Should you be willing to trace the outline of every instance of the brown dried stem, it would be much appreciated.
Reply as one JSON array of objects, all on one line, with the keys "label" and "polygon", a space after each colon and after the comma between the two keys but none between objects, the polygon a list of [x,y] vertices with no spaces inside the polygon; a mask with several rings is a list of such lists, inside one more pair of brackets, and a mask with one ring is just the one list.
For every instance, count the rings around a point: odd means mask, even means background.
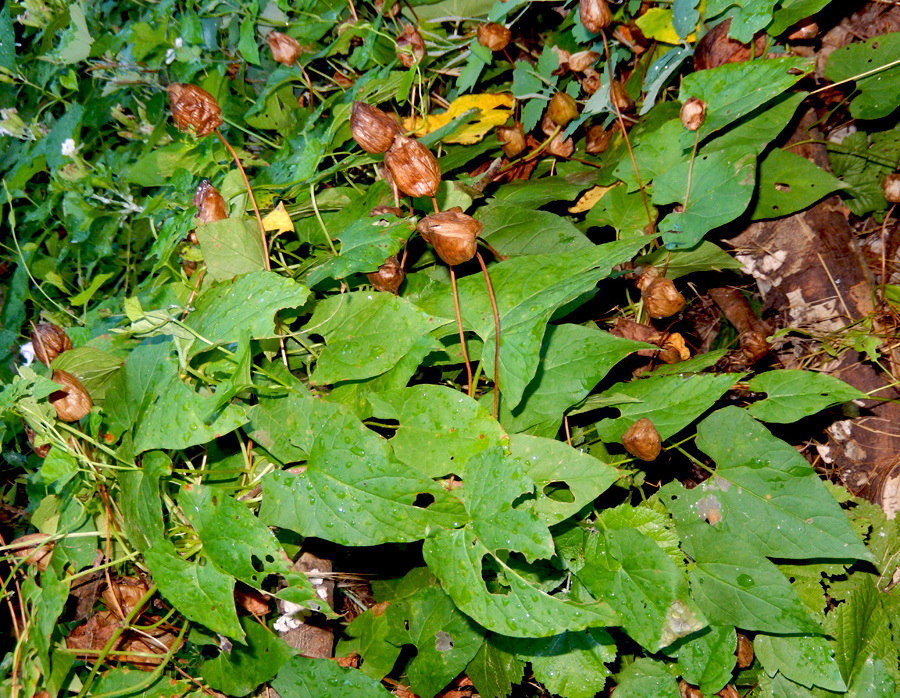
[{"label": "brown dried stem", "polygon": [[481,253],[475,252],[483,273],[493,313],[495,330],[494,384],[493,415],[496,420],[499,416],[499,398],[500,382],[499,378],[500,356],[500,325],[499,314],[493,289],[489,274]]}]

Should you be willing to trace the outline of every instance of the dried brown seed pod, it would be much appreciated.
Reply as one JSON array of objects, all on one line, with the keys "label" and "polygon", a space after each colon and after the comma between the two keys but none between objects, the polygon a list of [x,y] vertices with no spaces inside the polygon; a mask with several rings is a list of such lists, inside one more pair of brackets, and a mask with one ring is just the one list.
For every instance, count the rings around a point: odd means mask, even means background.
[{"label": "dried brown seed pod", "polygon": [[31,340],[35,355],[47,367],[60,354],[71,349],[73,344],[62,328],[52,323],[40,323],[32,327]]},{"label": "dried brown seed pod", "polygon": [[434,247],[437,254],[446,264],[453,266],[471,260],[477,252],[477,244],[476,239],[483,229],[483,225],[472,217],[463,213],[459,207],[455,207],[446,211],[429,215],[422,219],[418,224],[417,229],[426,241]]},{"label": "dried brown seed pod", "polygon": [[222,124],[221,110],[217,101],[210,93],[192,84],[174,83],[167,87],[172,115],[177,128],[183,132],[194,131],[199,138],[210,134]]},{"label": "dried brown seed pod", "polygon": [[398,59],[405,67],[410,68],[421,61],[425,55],[425,44],[422,37],[414,26],[404,23],[402,32],[396,40],[397,50],[396,54]]},{"label": "dried brown seed pod", "polygon": [[51,536],[43,533],[34,533],[21,536],[10,542],[10,546],[24,546],[22,547],[17,547],[11,551],[14,556],[20,558],[24,558],[24,564],[29,565],[35,565],[40,571],[44,571],[48,567],[50,554],[54,546],[54,542],[50,540]]},{"label": "dried brown seed pod", "polygon": [[89,413],[92,407],[92,399],[82,384],[73,374],[60,370],[54,370],[51,379],[63,388],[50,394],[49,401],[56,410],[58,418],[67,422],[77,421]]},{"label": "dried brown seed pod", "polygon": [[608,147],[614,132],[605,130],[599,125],[594,125],[589,128],[586,135],[586,139],[585,150],[591,154],[598,154],[604,152]]},{"label": "dried brown seed pod", "polygon": [[734,686],[729,684],[714,695],[718,696],[720,698],[741,698],[741,695]]},{"label": "dried brown seed pod", "polygon": [[540,127],[541,131],[547,136],[552,136],[556,132],[557,126],[549,116],[549,111],[545,111],[545,112],[541,120]]},{"label": "dried brown seed pod", "polygon": [[210,184],[209,180],[203,180],[197,188],[192,203],[197,209],[197,213],[195,216],[196,221],[202,224],[224,220],[228,217],[226,202],[217,189]]},{"label": "dried brown seed pod", "polygon": [[585,93],[589,95],[595,94],[600,88],[602,84],[600,73],[591,67],[585,69],[583,75],[580,79],[580,83]]},{"label": "dried brown seed pod", "polygon": [[274,30],[268,33],[267,40],[274,60],[285,65],[290,66],[294,64],[302,51],[300,44],[296,39],[280,32]]},{"label": "dried brown seed pod", "polygon": [[770,348],[767,339],[766,334],[760,331],[751,330],[743,333],[739,336],[739,341],[741,352],[746,359],[748,363],[753,364],[768,355]]},{"label": "dried brown seed pod", "polygon": [[400,265],[397,256],[390,256],[384,263],[379,266],[378,270],[367,274],[367,278],[376,290],[396,294],[405,277],[405,272]]},{"label": "dried brown seed pod", "polygon": [[378,108],[359,101],[354,101],[351,108],[350,125],[353,138],[367,153],[378,154],[386,152],[393,142],[395,137],[403,133],[401,127],[390,115]]},{"label": "dried brown seed pod", "polygon": [[582,24],[589,31],[595,34],[610,25],[612,21],[612,15],[606,0],[580,0],[579,5],[579,12]]},{"label": "dried brown seed pod", "polygon": [[900,203],[900,174],[889,174],[882,180],[882,189],[886,200],[890,203]]},{"label": "dried brown seed pod", "polygon": [[479,25],[477,29],[477,39],[478,43],[494,52],[503,50],[509,43],[511,39],[511,31],[502,24],[494,22],[487,22]]},{"label": "dried brown seed pod", "polygon": [[644,461],[654,461],[661,452],[661,438],[652,421],[647,418],[642,418],[632,424],[622,437],[622,443],[628,453]]},{"label": "dried brown seed pod", "polygon": [[500,141],[502,149],[507,158],[511,159],[523,152],[526,146],[524,131],[520,126],[510,127],[500,126],[496,128],[498,140]]},{"label": "dried brown seed pod", "polygon": [[564,126],[577,117],[579,113],[577,102],[571,96],[564,92],[556,92],[550,100],[547,110],[547,114],[552,122],[559,126]]},{"label": "dried brown seed pod", "polygon": [[36,455],[41,458],[45,458],[51,448],[51,444],[47,443],[40,446],[35,446],[36,434],[34,430],[25,422],[24,428],[29,444]]},{"label": "dried brown seed pod", "polygon": [[645,309],[650,317],[656,319],[669,317],[679,312],[684,306],[685,300],[682,294],[676,290],[674,283],[670,279],[659,277],[651,280],[640,289]]},{"label": "dried brown seed pod", "polygon": [[574,151],[574,142],[572,138],[563,138],[563,134],[560,133],[553,137],[553,138],[547,146],[546,151],[549,154],[558,157],[568,158]]},{"label": "dried brown seed pod", "polygon": [[402,136],[397,136],[385,154],[385,163],[395,184],[400,191],[412,197],[435,196],[441,180],[441,171],[435,156],[424,144],[413,138]]},{"label": "dried brown seed pod", "polygon": [[807,41],[816,37],[819,32],[819,27],[812,17],[808,17],[796,23],[790,28],[787,38],[790,41]]},{"label": "dried brown seed pod", "polygon": [[706,113],[706,102],[695,97],[691,97],[683,103],[680,112],[680,119],[684,127],[688,130],[693,131],[697,131],[704,122]]},{"label": "dried brown seed pod", "polygon": [[629,111],[634,105],[633,101],[627,92],[623,84],[617,80],[612,80],[610,87],[610,102],[621,112]]},{"label": "dried brown seed pod", "polygon": [[[120,611],[125,615],[129,614],[148,591],[147,583],[136,577],[127,576],[115,578],[113,582],[113,587],[107,586],[101,593],[101,597],[108,609],[118,612]],[[145,609],[149,601],[145,601],[141,608]]]},{"label": "dried brown seed pod", "polygon": [[584,72],[587,68],[592,67],[595,62],[600,58],[599,52],[589,51],[582,51],[571,54],[568,60],[569,68],[574,72]]},{"label": "dried brown seed pod", "polygon": [[704,698],[703,694],[698,687],[689,684],[682,679],[679,683],[679,690],[681,698]]},{"label": "dried brown seed pod", "polygon": [[752,665],[754,660],[754,651],[752,641],[744,634],[737,632],[736,667],[740,669],[746,668]]}]

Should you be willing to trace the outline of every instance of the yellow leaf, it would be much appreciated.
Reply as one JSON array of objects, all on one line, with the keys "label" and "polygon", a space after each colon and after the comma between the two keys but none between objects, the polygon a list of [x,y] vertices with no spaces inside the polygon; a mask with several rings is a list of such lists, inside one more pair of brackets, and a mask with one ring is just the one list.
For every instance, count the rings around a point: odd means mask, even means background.
[{"label": "yellow leaf", "polygon": [[574,214],[588,211],[609,191],[614,187],[608,187],[594,186],[583,194],[573,206],[568,209],[569,212]]},{"label": "yellow leaf", "polygon": [[422,136],[441,128],[457,117],[472,109],[481,110],[475,120],[461,127],[450,136],[442,140],[446,143],[473,144],[479,141],[496,126],[506,123],[510,115],[513,102],[512,96],[507,93],[466,95],[453,101],[444,113],[428,115],[424,120],[420,117],[405,119],[404,126],[407,130],[414,131],[415,136]]},{"label": "yellow leaf", "polygon": [[[635,21],[645,37],[669,44],[678,45],[682,42],[673,25],[671,10],[660,8],[652,8]],[[693,33],[686,38],[687,42],[694,42],[697,36]]]},{"label": "yellow leaf", "polygon": [[295,230],[293,222],[285,208],[283,202],[280,202],[277,207],[264,217],[263,224],[266,231],[291,232]]}]

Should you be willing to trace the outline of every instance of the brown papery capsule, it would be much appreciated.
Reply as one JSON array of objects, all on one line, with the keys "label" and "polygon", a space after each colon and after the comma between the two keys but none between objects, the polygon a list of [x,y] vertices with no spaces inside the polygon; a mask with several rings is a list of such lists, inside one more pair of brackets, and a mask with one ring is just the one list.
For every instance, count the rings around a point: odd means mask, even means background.
[{"label": "brown papery capsule", "polygon": [[741,698],[741,695],[738,691],[734,686],[729,684],[714,695],[720,698]]},{"label": "brown papery capsule", "polygon": [[[109,609],[117,609],[128,615],[137,605],[146,594],[148,590],[147,583],[136,577],[127,576],[116,578],[113,582],[113,586],[107,586],[101,593],[101,598]],[[140,608],[146,608],[147,600]]]},{"label": "brown papery capsule", "polygon": [[563,134],[560,133],[552,138],[546,149],[547,153],[554,156],[566,158],[572,155],[574,151],[574,142],[572,138],[563,138]]},{"label": "brown papery capsule", "polygon": [[679,691],[681,698],[704,698],[703,694],[698,687],[689,684],[682,679],[679,683]]},{"label": "brown papery capsule", "polygon": [[210,184],[209,180],[203,180],[198,187],[193,198],[193,204],[197,209],[197,213],[195,216],[196,221],[202,224],[224,220],[228,217],[226,202],[214,186]]},{"label": "brown papery capsule", "polygon": [[267,40],[274,60],[285,65],[291,66],[296,62],[302,50],[298,41],[292,37],[277,31],[272,31],[267,35]]},{"label": "brown papery capsule", "polygon": [[606,0],[580,0],[579,5],[579,12],[582,24],[590,32],[596,34],[611,24],[612,20],[612,15]]},{"label": "brown papery capsule", "polygon": [[610,101],[620,112],[629,111],[633,106],[633,102],[622,83],[617,80],[612,80],[610,87]]},{"label": "brown papery capsule", "polygon": [[71,349],[73,344],[62,328],[52,323],[40,323],[32,327],[31,340],[35,355],[47,367],[60,354]]},{"label": "brown papery capsule", "polygon": [[683,104],[680,111],[680,119],[683,125],[687,130],[696,131],[700,128],[705,119],[707,103],[695,97],[690,97]]},{"label": "brown papery capsule", "polygon": [[367,153],[378,154],[386,152],[393,142],[395,137],[402,134],[402,130],[399,124],[389,115],[380,109],[360,101],[354,101],[351,108],[350,124],[352,137]]},{"label": "brown papery capsule", "polygon": [[599,125],[594,125],[589,128],[586,134],[586,138],[585,151],[591,154],[598,154],[604,152],[608,147],[612,137],[612,131],[608,131]]},{"label": "brown papery capsule", "polygon": [[497,136],[506,157],[511,159],[524,151],[526,144],[524,132],[520,126],[512,127],[499,126],[497,129]]},{"label": "brown papery capsule", "polygon": [[426,241],[432,245],[440,258],[451,267],[468,261],[475,256],[477,249],[476,237],[483,231],[483,225],[472,217],[463,213],[459,207],[455,207],[444,212],[432,214],[422,219],[418,224],[417,229]]},{"label": "brown papery capsule", "polygon": [[675,288],[674,283],[669,279],[661,277],[653,279],[642,288],[641,292],[645,309],[650,317],[656,319],[669,317],[676,314],[684,307],[685,301],[684,296]]},{"label": "brown papery capsule", "polygon": [[751,640],[745,635],[741,633],[737,633],[736,666],[739,669],[743,669],[752,665],[754,660],[754,650]]},{"label": "brown papery capsule", "polygon": [[425,45],[422,37],[414,26],[404,23],[402,32],[396,40],[397,50],[397,58],[405,67],[410,68],[423,59],[425,55]]},{"label": "brown papery capsule", "polygon": [[40,458],[45,458],[51,448],[51,444],[47,443],[39,446],[35,446],[36,438],[36,434],[34,430],[26,424],[24,424],[24,428],[29,444],[36,455]]},{"label": "brown papery capsule", "polygon": [[601,55],[597,52],[593,51],[580,51],[570,55],[568,62],[569,68],[574,72],[582,72],[593,65]]},{"label": "brown papery capsule", "polygon": [[644,461],[654,461],[661,452],[661,438],[652,421],[647,418],[642,418],[632,424],[622,437],[622,443],[628,453]]},{"label": "brown papery capsule", "polygon": [[503,50],[509,43],[511,39],[511,30],[501,24],[493,22],[488,22],[479,25],[477,29],[477,39],[478,43],[494,52]]},{"label": "brown papery capsule", "polygon": [[398,136],[394,140],[392,145],[385,154],[385,163],[395,184],[400,191],[412,197],[430,197],[435,196],[441,180],[440,168],[435,157],[427,147],[416,139],[404,136]]},{"label": "brown papery capsule", "polygon": [[889,174],[882,180],[882,188],[885,199],[890,203],[900,203],[900,174]]},{"label": "brown papery capsule", "polygon": [[58,418],[67,422],[77,421],[89,413],[92,407],[92,401],[89,394],[82,384],[73,374],[60,370],[54,370],[52,376],[52,380],[62,386],[62,389],[51,393],[48,399],[51,405],[55,408]]},{"label": "brown papery capsule", "polygon": [[173,83],[167,87],[171,111],[175,124],[179,130],[186,132],[193,130],[199,138],[208,135],[223,123],[221,116],[221,110],[215,98],[208,92],[194,85],[179,83]]},{"label": "brown papery capsule", "polygon": [[34,533],[21,536],[10,542],[10,546],[15,548],[11,551],[13,556],[24,559],[24,564],[36,566],[39,571],[45,571],[49,564],[49,557],[54,545],[50,535],[42,533]]},{"label": "brown papery capsule", "polygon": [[547,110],[547,114],[552,122],[559,126],[564,126],[570,122],[578,116],[579,112],[577,103],[571,96],[564,92],[556,92],[550,100]]},{"label": "brown papery capsule", "polygon": [[602,84],[600,73],[594,69],[589,67],[584,71],[583,75],[580,79],[580,83],[584,92],[589,95],[595,94],[600,88]]},{"label": "brown papery capsule", "polygon": [[383,292],[387,292],[396,294],[398,290],[405,278],[405,273],[400,264],[397,256],[390,256],[384,263],[379,266],[378,270],[367,274],[367,278],[376,290]]}]

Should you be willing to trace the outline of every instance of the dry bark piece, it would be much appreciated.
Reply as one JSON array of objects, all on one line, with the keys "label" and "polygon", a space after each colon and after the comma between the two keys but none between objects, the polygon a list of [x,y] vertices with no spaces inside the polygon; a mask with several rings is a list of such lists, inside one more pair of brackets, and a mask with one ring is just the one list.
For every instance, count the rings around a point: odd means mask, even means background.
[{"label": "dry bark piece", "polygon": [[652,421],[647,418],[641,418],[632,424],[622,437],[622,443],[628,453],[644,461],[653,461],[658,457],[661,451],[661,438]]},{"label": "dry bark piece", "polygon": [[695,70],[703,70],[718,67],[727,63],[744,62],[751,58],[763,55],[767,41],[765,32],[758,32],[754,37],[752,47],[748,44],[743,44],[728,36],[731,20],[727,19],[714,27],[705,35],[701,39],[696,46],[693,59]]},{"label": "dry bark piece", "polygon": [[511,39],[511,30],[499,23],[493,22],[487,22],[479,25],[477,29],[477,39],[478,43],[494,52],[500,51],[506,48]]},{"label": "dry bark piece", "polygon": [[706,102],[695,97],[691,97],[683,103],[680,112],[680,119],[684,127],[688,130],[693,131],[697,131],[704,122],[707,108]]},{"label": "dry bark piece", "polygon": [[483,231],[483,224],[468,215],[463,213],[459,207],[455,207],[446,211],[427,216],[419,222],[417,229],[426,241],[434,247],[437,254],[447,265],[454,266],[469,261],[475,256],[477,249],[476,237]]},{"label": "dry bark piece", "polygon": [[41,533],[34,533],[21,536],[10,542],[10,546],[18,546],[27,544],[27,547],[20,547],[12,550],[12,555],[18,558],[24,558],[24,565],[35,565],[39,571],[43,571],[48,567],[50,555],[54,546],[54,542],[50,540],[51,536]]},{"label": "dry bark piece", "polygon": [[435,195],[441,180],[440,168],[435,157],[427,147],[416,139],[404,136],[397,136],[385,154],[385,163],[395,184],[399,190],[412,197],[431,197]]},{"label": "dry bark piece", "polygon": [[63,329],[53,323],[40,323],[32,327],[31,340],[35,355],[47,367],[60,354],[71,349],[73,344]]},{"label": "dry bark piece", "polygon": [[737,633],[736,666],[739,669],[743,669],[752,665],[754,660],[754,652],[751,640],[745,635],[741,633]]},{"label": "dry bark piece", "polygon": [[888,174],[882,182],[882,187],[885,199],[890,203],[900,203],[900,174]]},{"label": "dry bark piece", "polygon": [[397,50],[396,54],[398,59],[405,67],[410,68],[421,61],[425,55],[425,45],[422,37],[415,27],[409,24],[404,23],[402,32],[396,40]]},{"label": "dry bark piece", "polygon": [[590,32],[596,34],[611,24],[612,20],[612,15],[606,0],[580,0],[579,5],[579,12],[582,24]]},{"label": "dry bark piece", "polygon": [[59,419],[68,422],[77,421],[89,413],[92,407],[92,401],[89,394],[79,380],[71,373],[59,370],[54,370],[51,379],[63,388],[50,394],[49,401],[55,409]]},{"label": "dry bark piece", "polygon": [[224,220],[228,217],[226,202],[217,189],[210,184],[209,180],[203,180],[197,188],[192,203],[197,209],[197,213],[195,216],[196,221],[202,224]]},{"label": "dry bark piece", "polygon": [[547,110],[547,114],[552,122],[558,126],[564,126],[577,117],[579,113],[578,106],[575,100],[568,94],[564,92],[556,92],[550,100]]},{"label": "dry bark piece", "polygon": [[499,126],[497,129],[497,137],[501,144],[502,149],[507,158],[511,159],[523,152],[526,146],[525,135],[523,129],[519,126],[511,127]]},{"label": "dry bark piece", "polygon": [[604,152],[608,147],[614,132],[605,130],[601,125],[594,125],[589,128],[586,135],[586,139],[585,150],[591,154],[598,154]]},{"label": "dry bark piece", "polygon": [[[644,307],[649,317],[656,319],[669,317],[681,311],[685,304],[685,298],[675,287],[674,283],[669,279],[662,277],[655,277],[642,284],[639,280]],[[646,277],[642,275],[641,280]]]},{"label": "dry bark piece", "polygon": [[403,133],[401,127],[390,115],[378,108],[359,101],[354,101],[351,108],[350,126],[353,138],[367,153],[378,154],[386,152],[391,146],[395,138]]},{"label": "dry bark piece", "polygon": [[167,87],[171,111],[176,127],[183,132],[194,131],[199,138],[210,134],[222,125],[221,109],[216,99],[208,92],[192,84],[174,83]]},{"label": "dry bark piece", "polygon": [[367,274],[367,278],[376,290],[383,292],[387,292],[396,294],[405,279],[405,273],[400,264],[397,256],[390,256],[384,263],[379,266],[378,270]]},{"label": "dry bark piece", "polygon": [[29,444],[36,455],[41,458],[45,458],[51,448],[51,444],[47,443],[35,447],[36,433],[26,422],[23,425]]},{"label": "dry bark piece", "polygon": [[267,40],[274,60],[285,65],[290,66],[294,64],[302,51],[300,44],[296,39],[280,32],[272,30],[268,35]]}]

